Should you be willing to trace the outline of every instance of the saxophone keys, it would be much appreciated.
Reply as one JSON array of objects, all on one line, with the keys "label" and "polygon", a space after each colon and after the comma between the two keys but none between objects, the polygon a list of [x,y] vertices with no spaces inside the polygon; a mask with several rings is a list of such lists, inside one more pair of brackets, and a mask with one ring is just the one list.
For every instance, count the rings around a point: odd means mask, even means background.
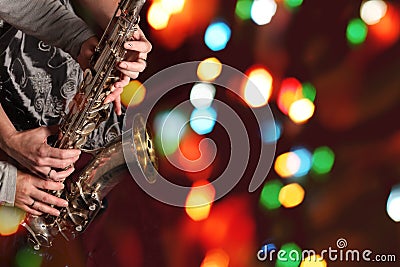
[{"label": "saxophone keys", "polygon": [[75,147],[79,148],[83,146],[85,144],[87,140],[87,136],[81,136],[83,137],[79,138],[75,144]]},{"label": "saxophone keys", "polygon": [[93,122],[89,122],[91,123],[86,124],[81,131],[80,134],[87,135],[93,131],[96,127],[96,124]]}]

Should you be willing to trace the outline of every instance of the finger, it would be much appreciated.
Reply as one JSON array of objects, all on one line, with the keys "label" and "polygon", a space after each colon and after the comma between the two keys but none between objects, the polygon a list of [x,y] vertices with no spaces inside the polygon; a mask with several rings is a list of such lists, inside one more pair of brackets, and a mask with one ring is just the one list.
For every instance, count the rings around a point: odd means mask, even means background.
[{"label": "finger", "polygon": [[36,210],[24,205],[25,206],[19,207],[22,209],[31,214],[38,216],[42,215],[43,213],[37,210]]},{"label": "finger", "polygon": [[39,201],[37,201],[33,207],[36,210],[40,212],[47,213],[54,216],[58,216],[60,215],[60,211],[46,204]]},{"label": "finger", "polygon": [[114,101],[114,109],[117,115],[121,115],[122,114],[121,107],[121,99],[119,94],[116,99]]},{"label": "finger", "polygon": [[[15,206],[17,207],[24,211],[32,214],[35,215],[39,216],[43,214],[43,213],[34,209],[27,204],[25,203],[17,203],[16,201]],[[31,200],[31,204],[33,201],[34,200]]]},{"label": "finger", "polygon": [[146,68],[147,64],[144,58],[138,58],[137,61],[130,62],[126,61],[123,61],[118,64],[118,70],[120,70],[122,72],[126,71],[135,72],[143,72]]},{"label": "finger", "polygon": [[68,206],[68,202],[66,200],[62,199],[43,191],[36,188],[32,193],[31,195],[36,201],[32,207],[32,208],[36,208],[38,203],[46,204],[55,205],[59,207],[66,207]]},{"label": "finger", "polygon": [[62,182],[75,171],[74,167],[71,167],[66,170],[63,170],[58,172],[53,169],[50,172],[48,178],[52,180],[53,181],[58,182]]},{"label": "finger", "polygon": [[40,172],[46,175],[47,176],[50,170],[49,167],[59,169],[63,169],[67,168],[75,163],[79,158],[79,156],[74,158],[64,159],[46,158],[41,160],[42,165],[39,166],[45,166],[45,168],[39,168]]},{"label": "finger", "polygon": [[146,40],[148,39],[142,39],[138,41],[136,40],[134,40],[125,42],[124,47],[125,49],[143,53],[148,53],[151,51],[152,47],[151,43]]},{"label": "finger", "polygon": [[39,156],[43,158],[44,157],[54,158],[59,159],[69,159],[78,157],[81,153],[82,152],[78,149],[61,149],[52,147],[46,144],[40,146],[39,151]]},{"label": "finger", "polygon": [[121,75],[121,79],[120,77],[119,81],[115,82],[114,85],[113,92],[116,88],[120,88],[122,89],[129,84],[130,80],[130,77],[129,77],[125,75]]},{"label": "finger", "polygon": [[113,89],[114,89],[112,93],[108,95],[104,101],[104,105],[105,104],[109,103],[113,101],[122,93],[123,89],[122,87],[114,87],[113,85]]},{"label": "finger", "polygon": [[64,188],[64,184],[62,183],[56,182],[49,180],[44,180],[39,178],[33,177],[32,178],[32,183],[35,187],[47,190],[60,190]]},{"label": "finger", "polygon": [[120,70],[121,73],[125,76],[133,80],[137,79],[139,75],[140,72],[130,71],[124,70]]}]

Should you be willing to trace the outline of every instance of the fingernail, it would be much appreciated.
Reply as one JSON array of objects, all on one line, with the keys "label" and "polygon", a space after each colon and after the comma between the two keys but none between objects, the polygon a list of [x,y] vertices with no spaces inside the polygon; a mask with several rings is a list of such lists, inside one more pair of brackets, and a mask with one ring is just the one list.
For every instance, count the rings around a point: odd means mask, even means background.
[{"label": "fingernail", "polygon": [[56,213],[55,211],[55,216],[59,216],[60,214],[60,212],[58,210]]},{"label": "fingernail", "polygon": [[68,202],[66,201],[64,201],[63,204],[64,207],[68,207]]},{"label": "fingernail", "polygon": [[104,102],[104,104],[107,104],[111,102],[109,99],[106,99]]},{"label": "fingernail", "polygon": [[124,69],[128,68],[128,65],[125,63],[123,62],[119,64],[119,67]]}]

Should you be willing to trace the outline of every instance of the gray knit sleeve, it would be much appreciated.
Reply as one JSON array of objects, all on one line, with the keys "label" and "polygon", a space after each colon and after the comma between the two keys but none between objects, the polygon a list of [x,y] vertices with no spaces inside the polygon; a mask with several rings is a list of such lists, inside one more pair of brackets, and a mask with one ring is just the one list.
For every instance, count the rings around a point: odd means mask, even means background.
[{"label": "gray knit sleeve", "polygon": [[0,161],[0,202],[2,205],[6,205],[13,206],[15,201],[16,185],[17,171],[16,167],[9,163],[4,161]]},{"label": "gray knit sleeve", "polygon": [[16,28],[45,42],[50,45],[58,47],[69,53],[75,60],[80,52],[80,48],[83,42],[94,35],[85,22],[76,15],[58,0],[0,0],[0,18],[12,25]]}]

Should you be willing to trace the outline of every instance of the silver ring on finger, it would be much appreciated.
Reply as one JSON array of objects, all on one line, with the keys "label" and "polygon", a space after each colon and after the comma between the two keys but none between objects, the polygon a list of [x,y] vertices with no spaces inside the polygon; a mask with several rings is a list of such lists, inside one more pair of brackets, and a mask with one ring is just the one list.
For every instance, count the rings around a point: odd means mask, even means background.
[{"label": "silver ring on finger", "polygon": [[34,199],[32,204],[29,205],[30,208],[33,208],[35,203],[36,203],[36,200]]}]

